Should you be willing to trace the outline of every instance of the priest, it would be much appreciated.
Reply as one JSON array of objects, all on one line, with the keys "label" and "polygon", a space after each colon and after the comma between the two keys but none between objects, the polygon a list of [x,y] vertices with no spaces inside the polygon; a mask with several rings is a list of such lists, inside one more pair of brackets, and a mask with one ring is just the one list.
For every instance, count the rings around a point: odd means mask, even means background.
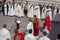
[{"label": "priest", "polygon": [[24,13],[27,17],[28,7],[28,2],[26,0],[26,3],[24,7]]},{"label": "priest", "polygon": [[15,34],[14,36],[14,40],[24,40],[24,35],[19,28],[18,30]]},{"label": "priest", "polygon": [[46,16],[46,12],[47,10],[46,5],[44,5],[42,10],[42,14],[41,19],[43,19],[44,20]]},{"label": "priest", "polygon": [[50,17],[50,21],[52,21],[52,8],[51,10],[50,5],[47,10],[48,10],[48,13]]},{"label": "priest", "polygon": [[33,15],[34,11],[33,8],[33,4],[29,3],[28,7],[28,11],[27,15],[29,18],[33,18],[33,17],[34,13]]},{"label": "priest", "polygon": [[31,28],[32,30],[32,35],[33,33],[33,24],[32,19],[29,19],[29,22],[27,26],[27,30],[28,32]]},{"label": "priest", "polygon": [[4,24],[2,29],[0,31],[0,40],[7,40],[7,39],[11,40],[11,36],[9,31],[5,28],[7,28],[7,26],[8,25]]},{"label": "priest", "polygon": [[32,35],[32,29],[29,29],[29,33],[25,35],[25,36],[24,40],[35,40],[37,39],[33,36],[35,35]]},{"label": "priest", "polygon": [[35,14],[34,16],[33,27],[34,31],[34,35],[37,39],[38,38],[39,32],[39,21],[37,17],[36,16]]},{"label": "priest", "polygon": [[21,3],[19,1],[18,4],[16,8],[17,8],[16,11],[17,16],[19,17],[23,17],[24,15],[23,8],[22,10]]},{"label": "priest", "polygon": [[49,33],[51,29],[49,28],[51,28],[50,23],[50,17],[48,13],[50,11],[47,11],[45,21],[43,25],[43,31],[46,31],[49,35]]},{"label": "priest", "polygon": [[39,20],[40,18],[40,8],[38,4],[35,4],[34,9],[34,15],[36,15]]}]

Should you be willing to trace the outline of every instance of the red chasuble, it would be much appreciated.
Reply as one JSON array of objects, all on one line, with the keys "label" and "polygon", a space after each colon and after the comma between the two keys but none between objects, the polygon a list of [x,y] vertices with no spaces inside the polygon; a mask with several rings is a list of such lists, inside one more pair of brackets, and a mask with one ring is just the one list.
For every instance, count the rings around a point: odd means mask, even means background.
[{"label": "red chasuble", "polygon": [[47,26],[47,30],[50,31],[50,17],[48,15],[45,19],[45,23],[43,24],[43,28],[44,30]]},{"label": "red chasuble", "polygon": [[33,24],[34,36],[38,36],[39,34],[39,22],[38,18],[35,18],[33,22]]},{"label": "red chasuble", "polygon": [[14,36],[14,40],[17,40],[17,36],[19,40],[24,40],[24,34],[22,33],[16,33]]}]

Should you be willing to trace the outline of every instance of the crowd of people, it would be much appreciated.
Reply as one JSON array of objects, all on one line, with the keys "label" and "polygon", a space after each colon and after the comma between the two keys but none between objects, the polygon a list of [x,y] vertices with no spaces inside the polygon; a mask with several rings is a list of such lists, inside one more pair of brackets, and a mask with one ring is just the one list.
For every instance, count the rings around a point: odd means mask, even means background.
[{"label": "crowd of people", "polygon": [[[29,19],[29,23],[27,25],[26,29],[28,33],[22,32],[20,30],[20,26],[18,25],[22,22],[19,20],[15,19],[16,25],[16,29],[13,31],[15,31],[15,35],[13,36],[13,40],[46,40],[50,40],[50,38],[48,38],[48,36],[50,32],[51,28],[50,23],[51,20],[52,22],[56,14],[58,14],[60,12],[58,8],[58,6],[53,5],[55,6],[48,5],[44,5],[36,3],[35,4],[33,3],[26,2],[25,5],[22,5],[22,2],[15,2],[14,7],[13,4],[10,2],[7,3],[5,2],[2,8],[3,15],[6,16],[16,16],[20,18],[20,17],[24,17],[25,16]],[[11,34],[10,34],[9,30],[5,29],[7,28],[7,26],[5,23],[3,26],[3,29],[0,30],[0,40],[12,40],[11,38]],[[39,25],[39,19],[43,19],[44,21],[42,29],[43,27],[43,37],[39,37],[39,30],[40,32]],[[39,38],[40,39],[38,39],[38,38]]]},{"label": "crowd of people", "polygon": [[[40,36],[39,33],[40,35],[39,30],[40,32],[39,25],[39,20],[37,16],[35,14],[34,17],[33,21],[31,18],[29,18],[29,22],[26,28],[27,33],[25,32],[21,32],[20,27],[20,25],[18,25],[22,22],[16,18],[15,20],[16,26],[15,31],[14,29],[15,32],[13,38],[13,40],[44,40],[42,39],[46,40],[50,40],[50,38],[48,38],[48,36],[50,32],[51,28],[50,30],[51,26],[50,28],[50,18],[48,14],[48,12],[47,10],[45,21],[42,28],[43,28],[43,37],[38,37]],[[7,30],[7,26],[8,25],[4,24],[2,29],[0,31],[0,40],[12,40],[11,37],[11,35],[9,31],[11,30]]]},{"label": "crowd of people", "polygon": [[22,17],[26,16],[30,18],[33,18],[35,14],[37,16],[38,18],[39,19],[45,19],[46,15],[46,11],[49,11],[50,21],[54,21],[53,20],[56,14],[60,14],[59,7],[60,6],[56,5],[51,4],[53,5],[49,4],[41,4],[37,3],[29,2],[26,1],[26,3],[20,2],[10,3],[12,2],[4,3],[4,4],[2,8],[3,14],[3,15],[7,16],[5,15],[12,16]]}]

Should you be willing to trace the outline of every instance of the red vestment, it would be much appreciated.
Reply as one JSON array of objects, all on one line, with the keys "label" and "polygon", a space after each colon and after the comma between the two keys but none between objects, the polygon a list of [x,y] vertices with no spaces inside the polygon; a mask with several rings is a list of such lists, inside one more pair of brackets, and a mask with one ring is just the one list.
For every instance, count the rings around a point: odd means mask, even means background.
[{"label": "red vestment", "polygon": [[50,31],[50,17],[48,15],[45,19],[45,23],[43,24],[43,28],[44,30],[47,26],[47,30]]},{"label": "red vestment", "polygon": [[33,22],[33,24],[34,36],[38,36],[39,34],[39,22],[38,18],[35,18]]},{"label": "red vestment", "polygon": [[16,37],[19,36],[20,38],[20,40],[24,40],[24,34],[22,33],[16,33],[14,36],[14,40],[16,40]]}]

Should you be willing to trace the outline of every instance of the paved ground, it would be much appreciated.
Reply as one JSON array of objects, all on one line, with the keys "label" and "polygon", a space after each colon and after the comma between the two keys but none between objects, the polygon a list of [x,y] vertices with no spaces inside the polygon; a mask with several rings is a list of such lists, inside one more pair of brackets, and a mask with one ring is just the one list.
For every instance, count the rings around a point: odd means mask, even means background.
[{"label": "paved ground", "polygon": [[[8,28],[6,29],[10,30],[11,27],[13,27],[10,32],[11,33],[12,39],[13,40],[14,31],[13,31],[15,28],[15,22],[14,22],[16,17],[3,16],[2,12],[1,14],[0,12],[0,29],[1,29],[3,24],[7,24]],[[49,38],[51,38],[51,40],[56,40],[57,38],[57,34],[59,34],[60,32],[60,26],[59,28],[60,24],[60,23],[57,23],[51,22],[51,26],[52,30],[51,28],[51,34],[50,32]],[[26,27],[28,23],[28,18],[26,17],[22,17],[24,18],[19,18],[21,21],[21,25],[20,23],[21,27],[20,28],[23,33],[26,29]],[[42,28],[43,21],[40,21],[40,25]],[[40,36],[42,36],[42,32],[40,32]],[[41,29],[41,28],[40,27],[40,29]]]}]

